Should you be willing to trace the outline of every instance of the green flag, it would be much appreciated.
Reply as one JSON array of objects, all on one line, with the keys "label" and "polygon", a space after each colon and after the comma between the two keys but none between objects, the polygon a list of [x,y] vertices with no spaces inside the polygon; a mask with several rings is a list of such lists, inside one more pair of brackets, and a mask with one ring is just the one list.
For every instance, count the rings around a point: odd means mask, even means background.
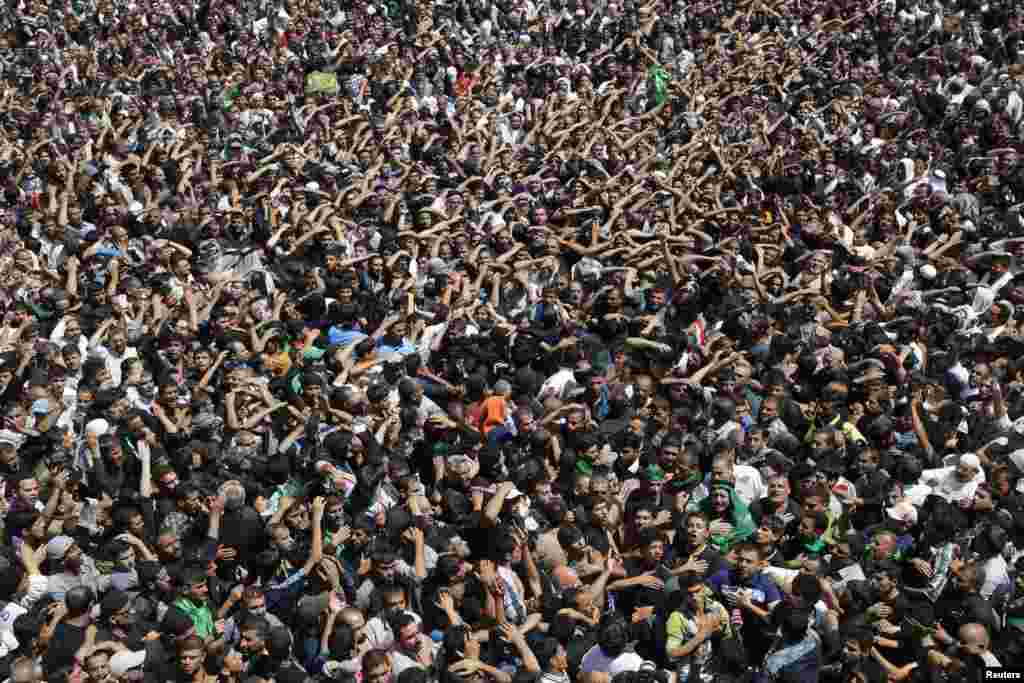
[{"label": "green flag", "polygon": [[668,94],[668,84],[671,78],[662,66],[655,64],[649,68],[648,75],[653,85],[654,94],[656,105],[659,106],[663,104],[667,98]]},{"label": "green flag", "polygon": [[227,110],[230,109],[235,99],[240,96],[242,91],[241,86],[236,84],[224,92],[222,96],[222,103],[223,109]]},{"label": "green flag", "polygon": [[339,93],[339,84],[336,75],[331,73],[317,71],[309,74],[306,79],[306,94],[323,93],[333,95]]}]

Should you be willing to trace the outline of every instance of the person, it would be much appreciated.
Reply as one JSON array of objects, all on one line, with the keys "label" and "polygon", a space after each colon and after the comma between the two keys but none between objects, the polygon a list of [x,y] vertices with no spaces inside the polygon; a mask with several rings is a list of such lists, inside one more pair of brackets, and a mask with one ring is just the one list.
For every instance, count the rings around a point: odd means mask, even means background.
[{"label": "person", "polygon": [[713,654],[717,638],[731,636],[730,616],[722,604],[714,600],[709,588],[704,585],[701,574],[691,572],[682,575],[679,581],[679,588],[682,594],[682,604],[668,617],[667,628],[666,655],[674,669],[679,681],[713,680],[714,671]]},{"label": "person", "polygon": [[709,585],[724,605],[740,610],[743,621],[741,632],[748,655],[756,661],[763,657],[772,644],[763,626],[771,621],[773,613],[782,600],[781,592],[771,579],[762,572],[765,559],[759,546],[751,543],[739,545],[735,550],[735,568],[726,568],[709,579]]},{"label": "person", "polygon": [[[730,637],[712,637],[707,671],[735,683],[766,675],[873,683],[880,670],[895,680],[978,674],[986,654],[972,629],[970,652],[955,641],[970,623],[987,627],[990,654],[1004,664],[1018,658],[1024,536],[1024,220],[1024,18],[1017,3],[883,3],[859,8],[845,1],[493,3],[346,2],[169,4],[163,0],[78,0],[72,3],[11,3],[0,16],[0,411],[0,666],[30,656],[46,681],[145,675],[152,680],[337,678],[478,678],[606,682],[611,660],[659,680],[680,663],[669,657],[668,622],[693,575],[729,613]],[[117,639],[132,649],[67,656],[89,604],[101,644]],[[479,642],[397,671],[458,624]],[[597,648],[603,614],[626,625]],[[178,643],[202,637],[182,668]],[[863,652],[863,628],[878,629],[875,651]],[[808,609],[810,630],[782,622]],[[388,658],[363,669],[371,645]]]},{"label": "person", "polygon": [[711,483],[708,496],[701,501],[700,509],[709,519],[710,543],[721,553],[728,553],[733,546],[751,538],[755,530],[752,517],[747,506],[741,499],[730,482],[723,480],[716,480]]},{"label": "person", "polygon": [[629,671],[638,671],[644,660],[635,652],[629,650],[629,626],[619,615],[613,614],[603,617],[598,632],[598,642],[583,655],[580,667],[581,673],[607,673],[611,676],[618,673]]}]

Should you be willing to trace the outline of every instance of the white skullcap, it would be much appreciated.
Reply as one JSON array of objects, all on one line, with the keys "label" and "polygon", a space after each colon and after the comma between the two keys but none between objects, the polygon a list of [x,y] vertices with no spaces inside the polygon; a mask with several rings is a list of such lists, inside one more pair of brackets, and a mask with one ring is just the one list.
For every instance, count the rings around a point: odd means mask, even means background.
[{"label": "white skullcap", "polygon": [[98,418],[89,422],[86,426],[86,430],[87,432],[98,436],[106,434],[110,428],[110,424],[104,419]]},{"label": "white skullcap", "polygon": [[971,453],[966,453],[960,456],[959,463],[962,465],[975,468],[980,467],[980,460],[975,454]]}]

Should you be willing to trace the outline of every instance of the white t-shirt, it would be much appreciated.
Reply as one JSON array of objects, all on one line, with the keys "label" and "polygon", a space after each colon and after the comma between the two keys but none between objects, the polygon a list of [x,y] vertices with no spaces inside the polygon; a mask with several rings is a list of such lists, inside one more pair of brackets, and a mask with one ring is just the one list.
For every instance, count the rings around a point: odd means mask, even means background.
[{"label": "white t-shirt", "polygon": [[599,645],[594,645],[584,656],[581,662],[581,672],[606,672],[612,676],[623,671],[638,671],[644,660],[634,652],[624,652],[614,658],[608,657],[601,649]]}]

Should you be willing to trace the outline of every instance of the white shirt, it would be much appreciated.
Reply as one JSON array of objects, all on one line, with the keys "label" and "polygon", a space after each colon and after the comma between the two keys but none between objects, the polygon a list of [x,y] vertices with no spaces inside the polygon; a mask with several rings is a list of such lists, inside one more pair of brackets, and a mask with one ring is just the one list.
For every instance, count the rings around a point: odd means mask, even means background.
[{"label": "white shirt", "polygon": [[119,355],[114,352],[107,347],[102,345],[98,345],[92,350],[103,358],[107,369],[110,372],[112,380],[116,386],[120,386],[122,382],[122,375],[121,368],[124,360],[138,356],[137,350],[130,346],[126,347],[123,353]]},{"label": "white shirt", "polygon": [[744,503],[749,505],[754,501],[767,496],[767,490],[759,472],[756,468],[746,465],[740,465],[738,464],[734,466],[734,487],[737,494]]},{"label": "white shirt", "polygon": [[987,560],[984,564],[984,569],[985,581],[979,592],[981,596],[987,600],[991,598],[995,591],[1001,586],[1012,587],[1012,582],[1008,572],[1008,566],[1005,558],[1000,553]]},{"label": "white shirt", "polygon": [[964,499],[973,498],[979,484],[985,481],[984,472],[980,471],[973,479],[967,482],[961,482],[956,475],[956,467],[951,466],[923,471],[919,483],[929,486],[932,494],[942,497],[948,502],[958,502]]},{"label": "white shirt", "polygon": [[599,645],[594,645],[584,656],[581,663],[580,671],[585,673],[594,672],[605,672],[611,675],[626,671],[635,672],[639,670],[644,660],[634,652],[624,652],[614,658],[608,657],[601,649]]},{"label": "white shirt", "polygon": [[543,384],[537,396],[538,400],[542,401],[548,396],[561,397],[563,391],[566,385],[571,381],[575,382],[575,375],[572,369],[564,368],[559,370],[548,378]]},{"label": "white shirt", "polygon": [[77,343],[81,358],[84,360],[87,356],[88,339],[83,335],[79,335],[78,340],[66,339],[65,336],[66,322],[62,319],[54,328],[50,335],[50,341],[62,347],[69,343]]}]

